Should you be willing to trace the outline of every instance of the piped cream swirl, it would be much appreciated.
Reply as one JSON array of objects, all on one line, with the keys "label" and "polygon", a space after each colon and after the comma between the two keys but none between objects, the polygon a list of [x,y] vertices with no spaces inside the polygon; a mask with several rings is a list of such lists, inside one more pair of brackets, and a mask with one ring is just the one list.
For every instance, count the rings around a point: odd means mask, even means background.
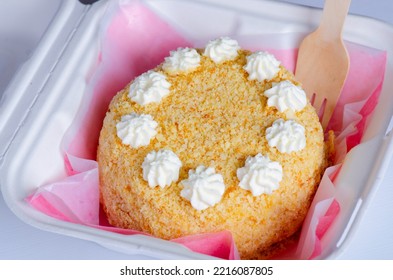
[{"label": "piped cream swirl", "polygon": [[289,153],[299,151],[306,147],[306,143],[305,128],[294,120],[289,120],[285,121],[282,119],[277,119],[272,125],[272,126],[266,129],[266,138],[270,147],[275,147],[282,153]]},{"label": "piped cream swirl", "polygon": [[257,80],[261,82],[274,78],[280,70],[280,62],[271,54],[267,52],[263,51],[258,51],[253,53],[246,57],[247,62],[244,68],[247,72],[249,74],[248,79],[251,80]]},{"label": "piped cream swirl", "polygon": [[212,59],[215,63],[219,63],[235,59],[238,55],[238,51],[240,47],[237,41],[228,37],[220,37],[220,38],[213,40],[209,41],[206,46],[204,51],[204,55]]},{"label": "piped cream swirl", "polygon": [[170,56],[166,57],[162,66],[163,70],[167,73],[171,75],[175,75],[177,74],[191,72],[195,70],[195,69],[199,67],[201,58],[199,54],[195,49],[191,48],[179,48],[174,51],[170,51]]},{"label": "piped cream swirl", "polygon": [[237,170],[237,176],[239,180],[239,186],[243,189],[251,191],[254,196],[258,196],[262,194],[270,194],[279,187],[279,185],[283,177],[283,172],[281,164],[279,162],[271,161],[269,157],[258,154],[253,157],[250,156],[246,159],[245,166]]},{"label": "piped cream swirl", "polygon": [[268,99],[268,103],[267,101],[268,106],[272,106],[278,109],[278,111],[283,112],[289,109],[293,110],[294,112],[302,110],[307,104],[307,100],[306,95],[304,91],[301,87],[294,85],[291,81],[285,80],[278,83],[274,83],[272,87],[264,92],[264,94]]},{"label": "piped cream swirl", "polygon": [[222,175],[215,173],[214,168],[201,165],[194,170],[189,170],[189,177],[186,179],[181,181],[181,185],[184,187],[180,194],[184,198],[190,201],[193,208],[199,210],[203,210],[209,207],[213,206],[220,201],[225,191],[225,187]]},{"label": "piped cream swirl", "polygon": [[134,148],[138,148],[149,144],[151,139],[157,134],[156,129],[158,125],[153,119],[151,115],[143,114],[139,115],[135,113],[130,113],[132,114],[122,116],[120,121],[116,125],[117,132],[117,136],[121,139],[123,144],[129,145]]},{"label": "piped cream swirl", "polygon": [[148,185],[153,188],[157,186],[163,188],[178,180],[179,176],[179,171],[182,165],[182,163],[176,154],[170,150],[166,149],[163,149],[158,151],[152,151],[147,154],[142,164],[143,174],[143,179],[148,182]]},{"label": "piped cream swirl", "polygon": [[136,102],[140,105],[145,105],[149,103],[156,102],[160,102],[162,98],[169,94],[170,90],[169,89],[171,85],[167,80],[165,75],[151,70],[137,77],[130,86],[128,95],[132,101]]}]

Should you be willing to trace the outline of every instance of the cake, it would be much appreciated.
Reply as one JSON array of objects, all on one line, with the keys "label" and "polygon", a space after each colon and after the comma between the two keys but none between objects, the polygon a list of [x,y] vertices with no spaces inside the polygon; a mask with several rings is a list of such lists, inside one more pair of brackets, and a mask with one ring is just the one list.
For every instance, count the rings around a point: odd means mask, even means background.
[{"label": "cake", "polygon": [[110,223],[117,227],[138,230],[166,240],[195,234],[231,231],[241,259],[258,259],[270,257],[273,249],[298,232],[306,215],[323,173],[329,162],[328,146],[324,140],[324,133],[316,113],[294,75],[289,71],[270,53],[263,51],[252,52],[241,48],[236,40],[226,37],[222,37],[208,42],[204,49],[182,48],[171,51],[161,64],[135,78],[122,90],[115,95],[109,106],[100,135],[97,156],[100,184],[100,201]]}]

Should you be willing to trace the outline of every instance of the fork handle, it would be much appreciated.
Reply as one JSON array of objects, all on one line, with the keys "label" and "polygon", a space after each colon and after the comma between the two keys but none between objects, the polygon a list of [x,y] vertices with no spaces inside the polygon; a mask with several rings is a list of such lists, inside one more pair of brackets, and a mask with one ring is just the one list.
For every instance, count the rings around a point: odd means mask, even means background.
[{"label": "fork handle", "polygon": [[319,27],[319,32],[321,32],[326,40],[341,40],[341,36],[345,19],[348,12],[351,0],[325,0],[324,8],[323,13]]}]

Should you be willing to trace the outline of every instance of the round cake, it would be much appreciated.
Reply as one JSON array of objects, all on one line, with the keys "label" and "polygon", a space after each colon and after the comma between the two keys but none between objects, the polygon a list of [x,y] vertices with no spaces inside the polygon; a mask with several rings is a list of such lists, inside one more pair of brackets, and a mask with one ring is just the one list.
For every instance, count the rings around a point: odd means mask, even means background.
[{"label": "round cake", "polygon": [[97,158],[99,167],[101,203],[109,221],[113,226],[138,230],[166,240],[194,234],[231,231],[241,259],[255,259],[266,258],[273,247],[294,235],[300,229],[323,173],[328,164],[328,154],[321,125],[315,110],[310,104],[304,92],[292,74],[270,53],[263,51],[250,52],[241,48],[236,40],[226,37],[222,37],[208,42],[204,49],[182,48],[172,51],[161,64],[137,77],[112,99],[100,134]]}]

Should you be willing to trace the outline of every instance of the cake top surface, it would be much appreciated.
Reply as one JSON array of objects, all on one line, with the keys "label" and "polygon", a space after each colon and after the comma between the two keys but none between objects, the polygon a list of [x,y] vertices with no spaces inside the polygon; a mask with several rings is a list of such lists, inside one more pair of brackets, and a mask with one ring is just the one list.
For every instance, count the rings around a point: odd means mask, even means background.
[{"label": "cake top surface", "polygon": [[133,182],[151,189],[159,186],[164,192],[166,188],[178,189],[179,198],[187,200],[197,210],[204,210],[220,203],[225,194],[239,189],[254,196],[268,195],[294,180],[304,179],[315,164],[313,153],[319,153],[323,144],[322,130],[314,110],[307,100],[305,94],[290,72],[286,70],[272,54],[263,51],[251,52],[241,49],[236,41],[227,37],[222,37],[207,43],[205,49],[181,48],[171,52],[161,65],[137,77],[112,100],[108,114],[110,118],[108,126],[114,132],[111,141],[112,153],[124,168],[129,168]]}]

